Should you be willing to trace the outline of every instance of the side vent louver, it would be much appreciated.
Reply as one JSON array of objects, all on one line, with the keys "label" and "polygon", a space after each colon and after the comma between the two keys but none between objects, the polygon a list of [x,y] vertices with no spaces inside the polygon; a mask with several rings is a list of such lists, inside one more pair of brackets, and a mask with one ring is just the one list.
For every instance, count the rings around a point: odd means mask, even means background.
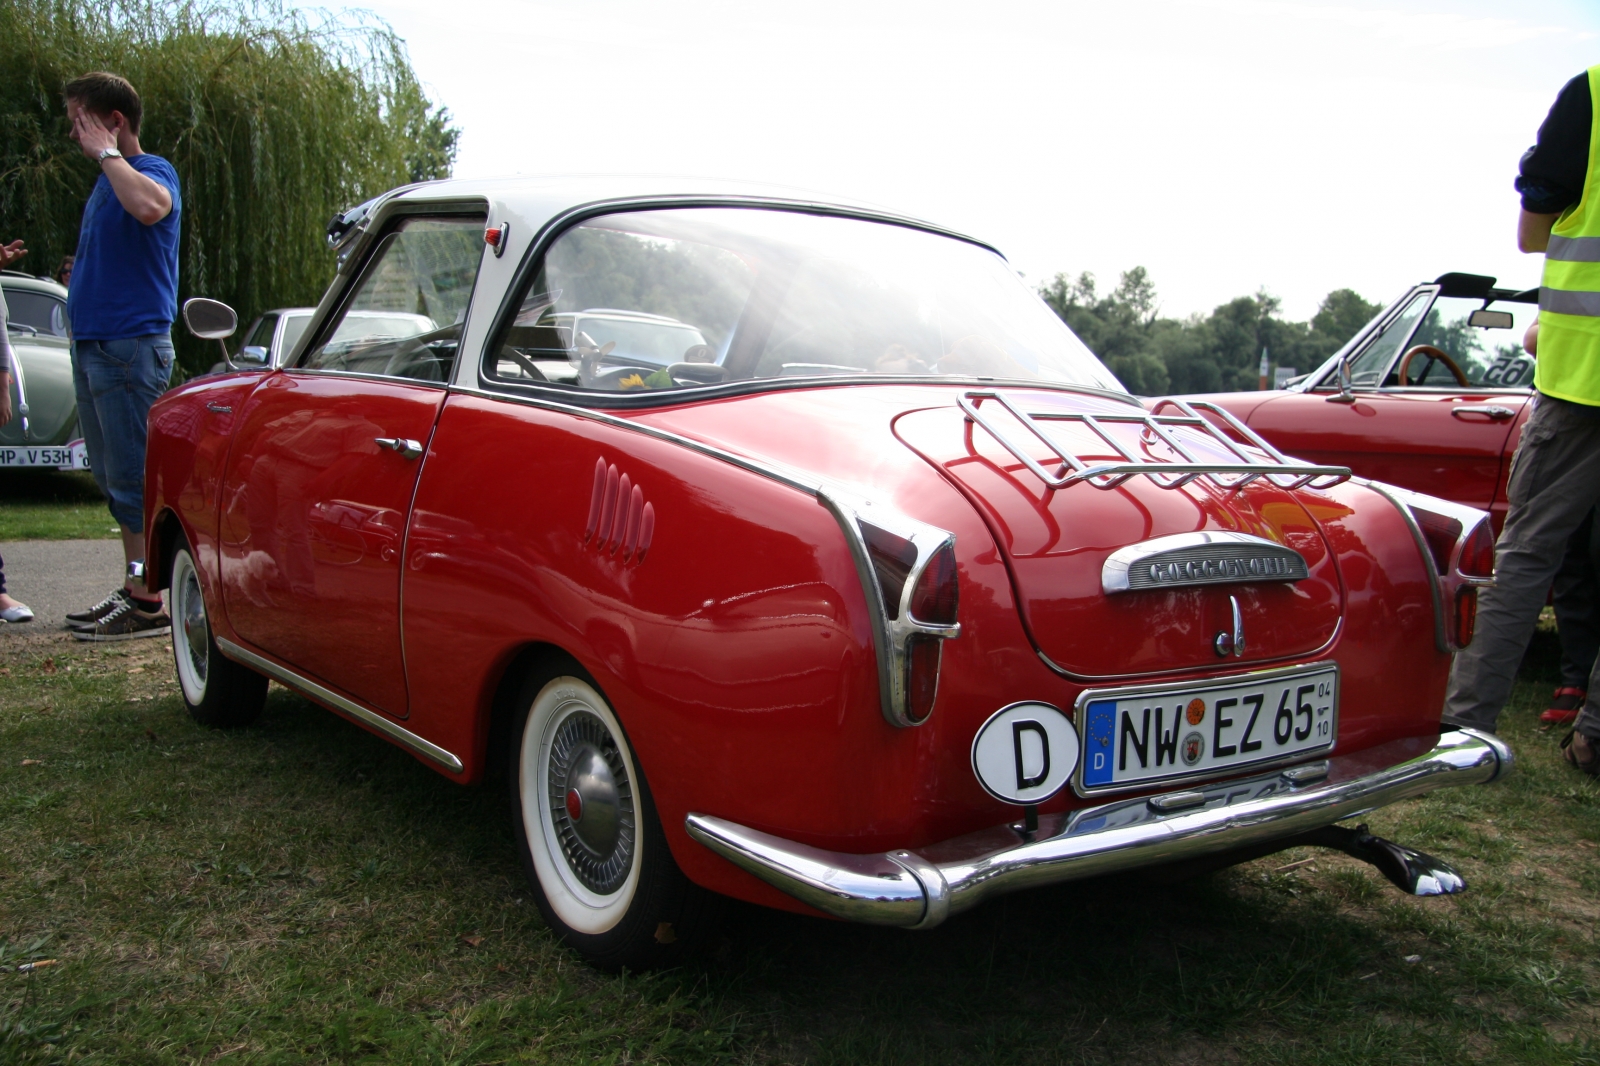
[{"label": "side vent louver", "polygon": [[631,478],[601,456],[596,463],[590,509],[583,539],[585,545],[616,558],[624,564],[642,561],[650,547],[655,525],[655,512],[652,504],[645,501],[641,488],[631,483]]}]

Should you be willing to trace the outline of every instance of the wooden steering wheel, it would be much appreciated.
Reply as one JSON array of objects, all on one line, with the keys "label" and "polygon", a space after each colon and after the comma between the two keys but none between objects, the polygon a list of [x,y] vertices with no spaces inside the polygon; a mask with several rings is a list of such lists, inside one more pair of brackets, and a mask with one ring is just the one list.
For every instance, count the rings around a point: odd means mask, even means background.
[{"label": "wooden steering wheel", "polygon": [[1397,376],[1399,385],[1404,386],[1408,384],[1407,373],[1412,358],[1419,354],[1443,363],[1452,374],[1459,385],[1463,388],[1472,388],[1467,377],[1452,357],[1437,347],[1426,344],[1419,344],[1414,346],[1405,353],[1399,362]]}]

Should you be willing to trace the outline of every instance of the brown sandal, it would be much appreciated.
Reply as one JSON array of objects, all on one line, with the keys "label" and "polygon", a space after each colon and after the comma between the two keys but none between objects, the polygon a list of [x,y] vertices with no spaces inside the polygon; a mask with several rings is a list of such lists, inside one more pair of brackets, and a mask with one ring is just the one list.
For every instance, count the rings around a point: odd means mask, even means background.
[{"label": "brown sandal", "polygon": [[1573,741],[1575,734],[1575,729],[1567,733],[1560,743],[1564,759],[1575,768],[1591,776],[1600,776],[1600,750],[1596,750],[1594,743],[1585,737],[1590,747],[1590,757],[1586,760],[1580,761]]}]

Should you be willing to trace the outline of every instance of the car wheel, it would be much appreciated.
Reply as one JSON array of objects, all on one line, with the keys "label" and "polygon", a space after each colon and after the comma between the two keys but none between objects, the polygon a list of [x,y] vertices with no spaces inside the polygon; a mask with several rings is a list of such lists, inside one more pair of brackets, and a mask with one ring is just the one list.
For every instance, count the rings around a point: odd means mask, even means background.
[{"label": "car wheel", "polygon": [[593,683],[575,669],[537,675],[524,687],[507,777],[523,863],[545,921],[559,938],[599,968],[645,970],[673,964],[695,945],[710,923],[713,897],[687,880],[671,857],[642,773],[616,715]]},{"label": "car wheel", "polygon": [[257,720],[264,706],[268,678],[221,655],[211,631],[197,569],[187,545],[181,545],[174,555],[168,605],[173,622],[172,643],[181,694],[190,715],[200,724],[216,727],[239,727]]}]

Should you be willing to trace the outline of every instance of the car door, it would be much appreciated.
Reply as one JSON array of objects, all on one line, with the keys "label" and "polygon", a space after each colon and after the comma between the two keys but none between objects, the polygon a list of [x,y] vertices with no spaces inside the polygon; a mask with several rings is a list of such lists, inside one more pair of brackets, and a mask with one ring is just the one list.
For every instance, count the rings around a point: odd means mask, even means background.
[{"label": "car door", "polygon": [[401,637],[400,564],[410,502],[443,397],[483,247],[483,214],[425,215],[400,218],[379,240],[345,298],[294,367],[269,373],[242,405],[224,479],[220,544],[223,598],[237,635],[285,665],[387,714],[404,718],[408,710]]},{"label": "car door", "polygon": [[[1247,424],[1284,452],[1317,462],[1348,466],[1357,474],[1490,511],[1497,531],[1504,520],[1512,428],[1521,422],[1531,395],[1532,361],[1519,349],[1522,330],[1536,314],[1536,305],[1515,300],[1455,296],[1429,285],[1416,292],[1351,359],[1352,394],[1343,394],[1333,373],[1311,390],[1284,392],[1253,408]],[[1488,306],[1506,312],[1513,324],[1496,333],[1470,325],[1471,314]],[[1429,350],[1443,352],[1462,374],[1464,385],[1445,360],[1429,356]]]}]

